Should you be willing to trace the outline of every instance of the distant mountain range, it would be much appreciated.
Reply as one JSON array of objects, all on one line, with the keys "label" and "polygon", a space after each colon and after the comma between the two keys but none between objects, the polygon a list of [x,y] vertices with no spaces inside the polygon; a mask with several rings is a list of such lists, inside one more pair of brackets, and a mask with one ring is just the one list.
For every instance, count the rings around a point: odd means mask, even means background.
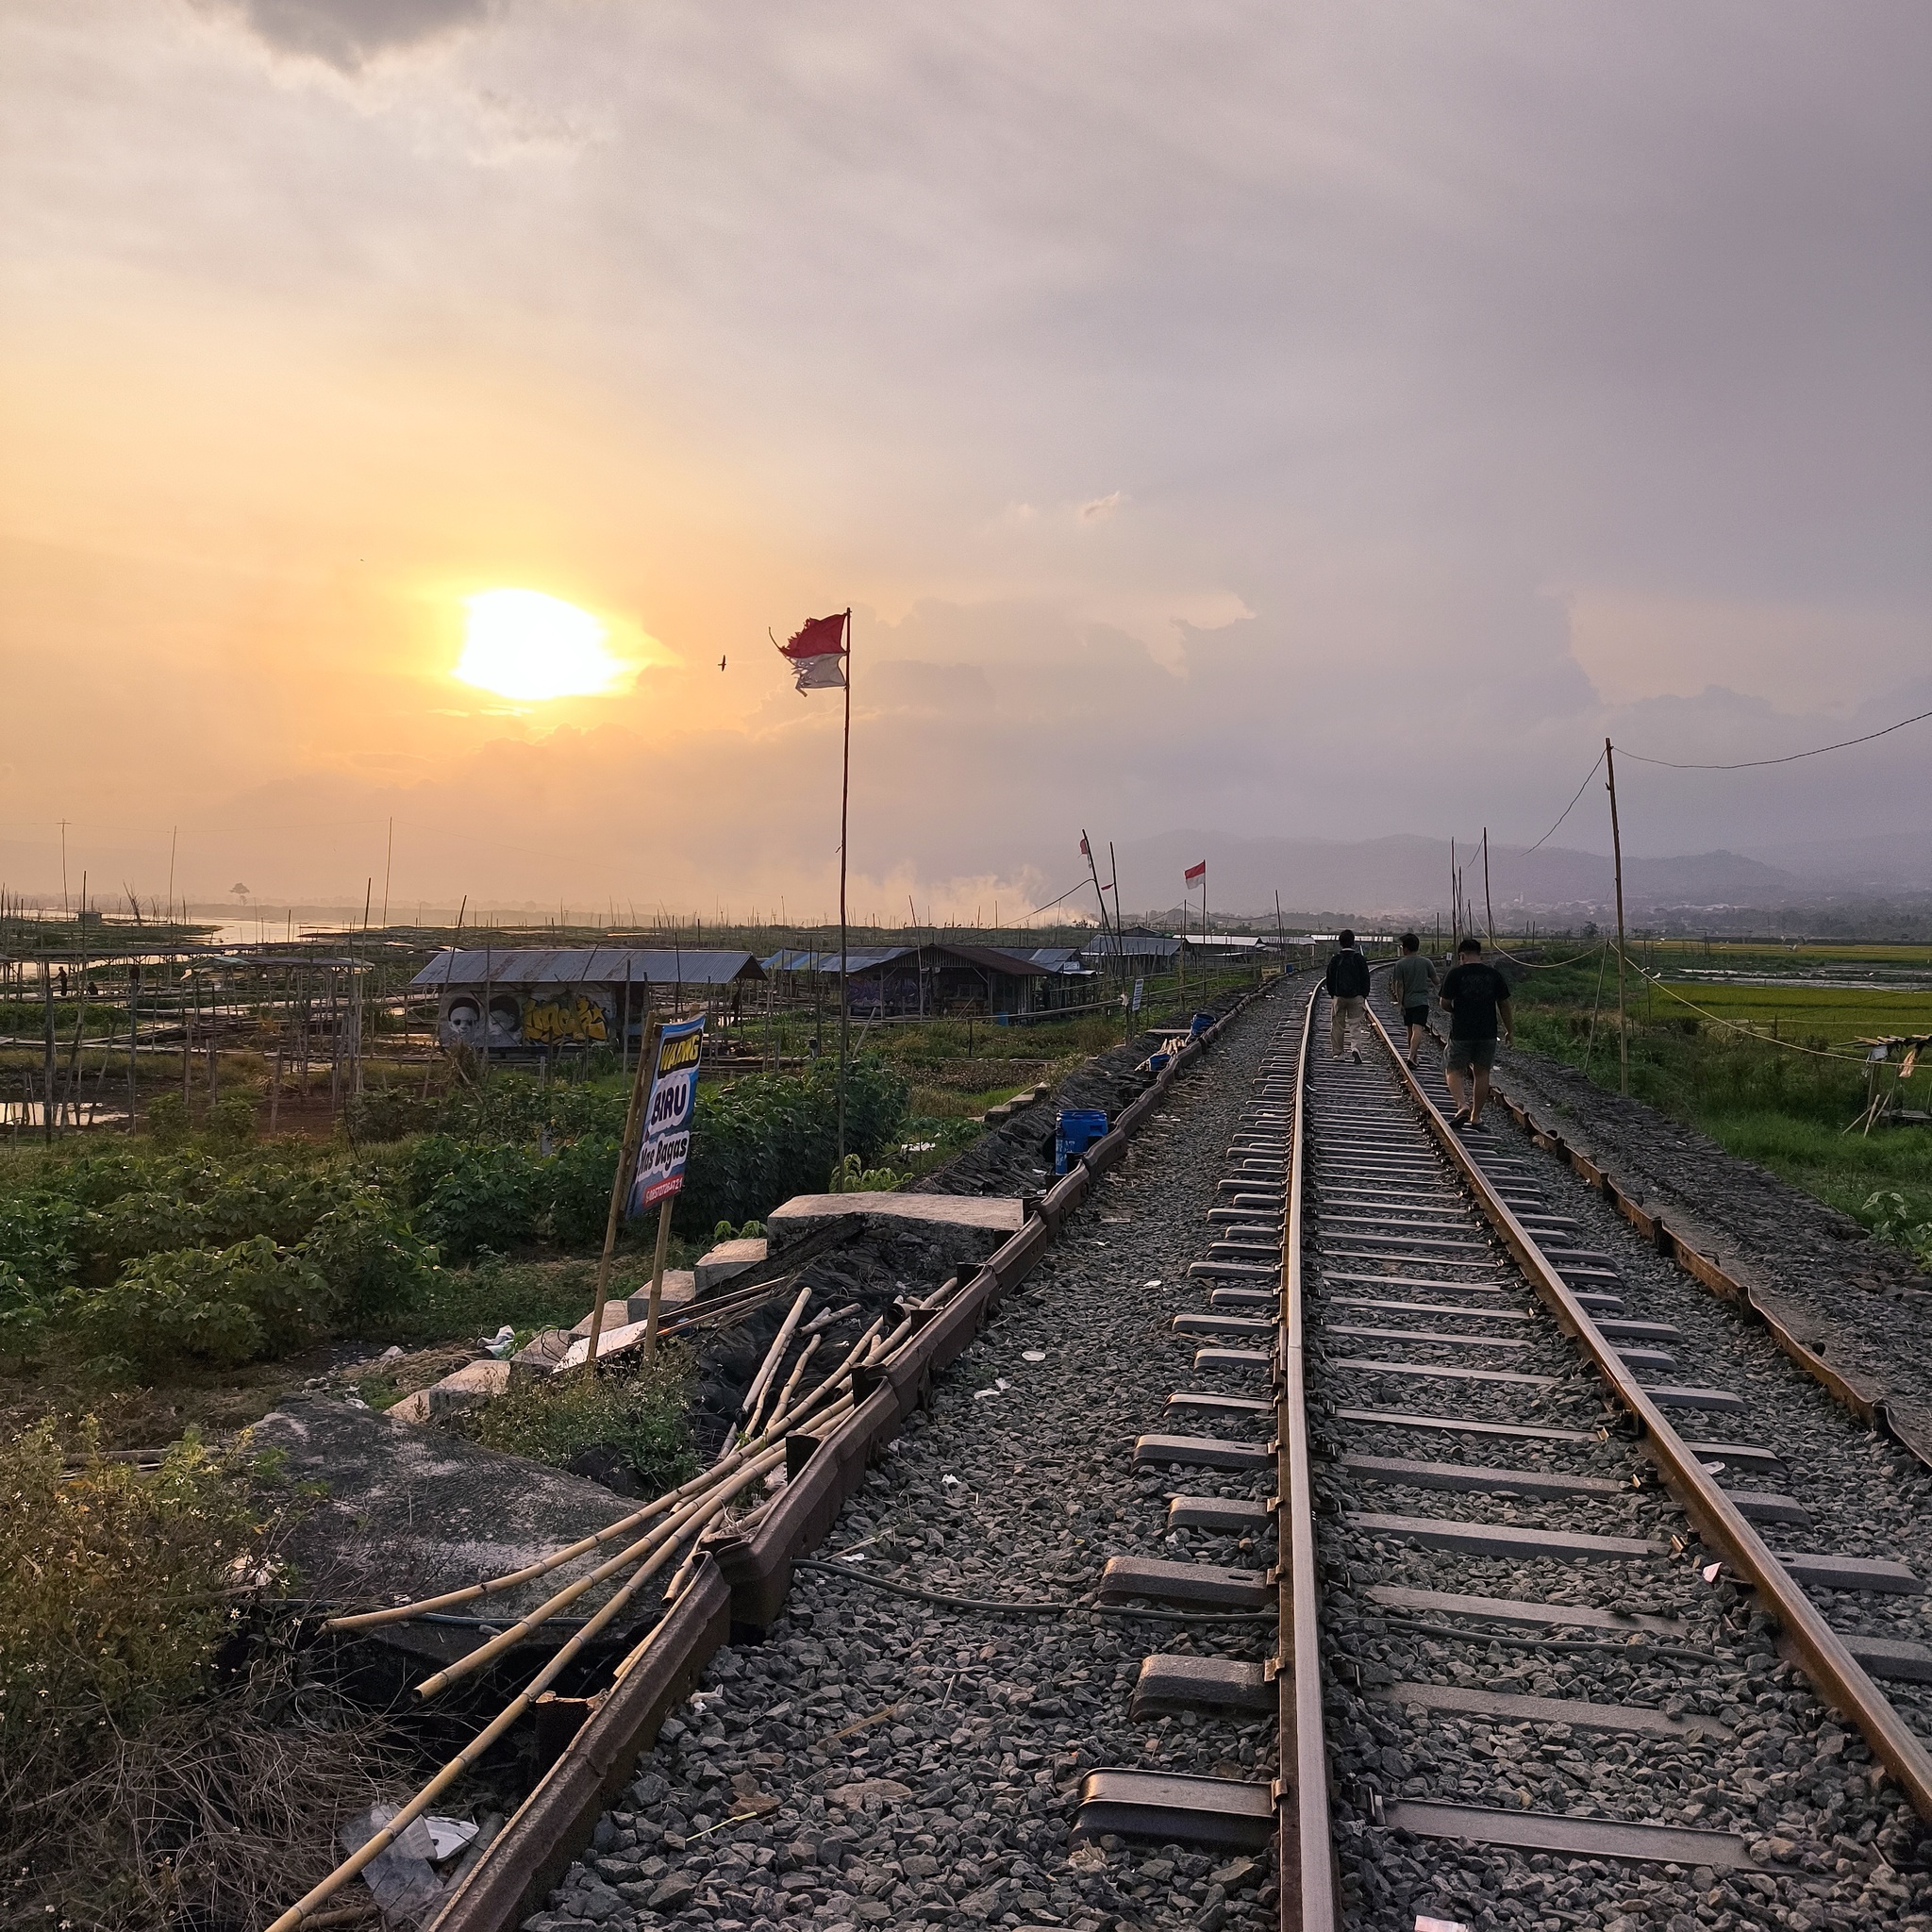
[{"label": "distant mountain range", "polygon": [[[1356,842],[1282,838],[1245,838],[1185,831],[1123,843],[1119,849],[1122,903],[1130,908],[1179,905],[1183,869],[1206,858],[1210,913],[1257,914],[1272,911],[1277,891],[1285,912],[1418,916],[1448,908],[1451,853],[1450,841],[1406,834]],[[1793,852],[1789,867],[1727,850],[1664,858],[1625,857],[1625,910],[1795,906],[1847,893],[1911,892],[1932,887],[1932,856],[1922,841],[1888,837],[1870,841],[1837,841]],[[1497,916],[1562,912],[1589,918],[1613,905],[1614,873],[1609,857],[1551,845],[1536,851],[1495,843],[1490,853],[1489,886]],[[1479,908],[1485,881],[1479,848],[1457,843],[1465,894]]]}]

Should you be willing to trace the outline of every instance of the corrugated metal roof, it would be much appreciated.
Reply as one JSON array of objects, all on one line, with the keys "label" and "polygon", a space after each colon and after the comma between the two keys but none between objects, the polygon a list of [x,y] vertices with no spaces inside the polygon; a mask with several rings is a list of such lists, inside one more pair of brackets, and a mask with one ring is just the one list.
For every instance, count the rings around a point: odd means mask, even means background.
[{"label": "corrugated metal roof", "polygon": [[[922,963],[928,968],[963,965],[1017,977],[1033,977],[1056,969],[1040,964],[1029,956],[976,945],[944,942],[916,946],[850,948],[847,955],[847,972],[854,976],[890,966]],[[838,976],[841,957],[836,950],[786,949],[769,957],[763,963],[769,971],[815,972]]]},{"label": "corrugated metal roof", "polygon": [[417,987],[495,984],[509,986],[573,983],[723,986],[743,979],[760,979],[765,975],[754,955],[741,951],[595,947],[588,948],[449,949],[435,956],[410,983]]}]

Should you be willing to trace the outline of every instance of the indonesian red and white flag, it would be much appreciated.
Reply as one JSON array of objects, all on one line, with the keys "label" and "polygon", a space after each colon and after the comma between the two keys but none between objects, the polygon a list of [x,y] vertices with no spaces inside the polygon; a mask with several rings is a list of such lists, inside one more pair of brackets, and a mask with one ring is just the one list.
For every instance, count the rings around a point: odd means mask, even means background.
[{"label": "indonesian red and white flag", "polygon": [[1080,852],[1083,857],[1091,857],[1089,841],[1087,836],[1083,834],[1080,841]]},{"label": "indonesian red and white flag", "polygon": [[845,682],[841,661],[846,654],[844,636],[849,613],[842,612],[807,622],[780,651],[790,661],[795,676],[795,689],[802,693],[814,689],[841,688]]},{"label": "indonesian red and white flag", "polygon": [[1205,877],[1207,867],[1205,860],[1184,870],[1184,878],[1187,883],[1191,884]]}]

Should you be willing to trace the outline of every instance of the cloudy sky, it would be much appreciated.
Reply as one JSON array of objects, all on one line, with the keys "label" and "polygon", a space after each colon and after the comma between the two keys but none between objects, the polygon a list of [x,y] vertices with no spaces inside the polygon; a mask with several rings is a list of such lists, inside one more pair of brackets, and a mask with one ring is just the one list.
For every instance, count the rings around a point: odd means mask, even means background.
[{"label": "cloudy sky", "polygon": [[[1534,840],[1562,809],[1603,741],[1679,760],[1774,756],[1932,708],[1931,11],[1903,4],[1374,4],[912,8],[631,0],[12,0],[0,15],[0,554],[8,727],[0,742],[0,866],[12,889],[58,887],[58,824],[98,889],[163,891],[171,837],[192,892],[359,898],[394,826],[393,900],[822,911],[836,880],[839,700],[793,693],[766,632],[854,608],[854,910],[1009,911],[1073,883],[1078,837],[1441,834]],[[1654,855],[1932,831],[1931,724],[1857,751],[1755,775],[1626,768],[1625,838]],[[469,597],[528,588],[591,613],[625,671],[604,695],[520,700],[456,681]],[[1558,842],[1607,842],[1594,790]]]}]

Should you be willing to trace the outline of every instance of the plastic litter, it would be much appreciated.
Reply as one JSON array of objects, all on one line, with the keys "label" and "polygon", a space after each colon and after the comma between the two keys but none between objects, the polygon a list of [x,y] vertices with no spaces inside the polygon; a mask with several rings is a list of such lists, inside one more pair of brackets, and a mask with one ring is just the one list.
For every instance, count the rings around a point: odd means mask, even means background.
[{"label": "plastic litter", "polygon": [[503,1324],[493,1337],[485,1339],[482,1345],[491,1357],[502,1360],[514,1350],[514,1330],[510,1324]]}]

